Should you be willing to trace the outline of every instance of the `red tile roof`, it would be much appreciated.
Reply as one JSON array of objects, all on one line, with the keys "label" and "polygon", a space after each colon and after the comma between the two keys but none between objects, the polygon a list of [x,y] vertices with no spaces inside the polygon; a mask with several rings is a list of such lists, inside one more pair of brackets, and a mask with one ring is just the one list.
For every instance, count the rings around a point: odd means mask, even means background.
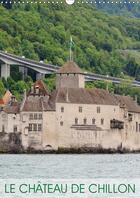
[{"label": "red tile roof", "polygon": [[9,103],[11,99],[12,94],[8,89],[3,97],[3,100],[5,105]]},{"label": "red tile roof", "polygon": [[3,99],[0,99],[0,106],[3,105],[4,105],[4,103]]}]

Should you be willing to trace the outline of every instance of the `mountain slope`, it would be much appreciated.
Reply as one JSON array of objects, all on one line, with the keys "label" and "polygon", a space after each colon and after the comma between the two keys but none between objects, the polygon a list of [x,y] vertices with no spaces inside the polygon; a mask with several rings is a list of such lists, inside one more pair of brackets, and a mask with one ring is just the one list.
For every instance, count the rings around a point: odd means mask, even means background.
[{"label": "mountain slope", "polygon": [[[108,1],[109,0],[99,0],[95,1],[97,2],[97,8],[101,9],[111,14],[117,15],[121,15],[129,17],[136,17],[140,18],[140,3],[136,0],[120,0],[122,1],[111,0],[109,4]],[[102,3],[105,2],[107,3]]]},{"label": "mountain slope", "polygon": [[1,6],[0,9],[0,50],[5,50],[9,52],[25,56],[32,59],[36,59],[61,65],[69,58],[69,43],[70,35],[72,35],[75,44],[74,53],[74,59],[80,66],[86,69],[103,74],[107,74],[116,76],[120,76],[122,71],[127,74],[129,74],[126,66],[129,61],[129,57],[127,60],[123,59],[118,50],[127,49],[140,49],[140,19],[128,19],[128,18],[116,16],[110,16],[98,10],[94,7],[89,5],[76,4],[72,6],[64,5],[66,4],[58,5],[26,4],[22,5],[14,6],[9,10]]}]

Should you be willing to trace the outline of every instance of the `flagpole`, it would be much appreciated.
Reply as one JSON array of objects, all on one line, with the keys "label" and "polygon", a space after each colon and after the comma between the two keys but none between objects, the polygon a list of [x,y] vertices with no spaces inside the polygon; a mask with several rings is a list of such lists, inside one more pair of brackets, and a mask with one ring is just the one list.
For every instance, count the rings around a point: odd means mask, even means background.
[{"label": "flagpole", "polygon": [[70,62],[71,60],[71,45],[70,47]]},{"label": "flagpole", "polygon": [[72,59],[72,51],[71,46],[72,48],[71,43],[72,37],[70,37],[70,62]]},{"label": "flagpole", "polygon": [[74,43],[72,39],[72,36],[70,36],[70,40],[69,53],[69,60],[72,61],[73,61],[73,51],[72,46],[73,48]]}]

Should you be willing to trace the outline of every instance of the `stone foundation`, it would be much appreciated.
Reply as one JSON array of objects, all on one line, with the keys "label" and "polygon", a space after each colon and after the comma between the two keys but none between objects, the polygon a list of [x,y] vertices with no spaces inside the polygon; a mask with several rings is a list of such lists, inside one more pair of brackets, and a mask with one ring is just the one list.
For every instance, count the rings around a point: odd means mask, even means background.
[{"label": "stone foundation", "polygon": [[18,134],[14,133],[0,133],[0,153],[19,153],[23,152],[23,149],[21,143],[21,135],[19,132]]}]

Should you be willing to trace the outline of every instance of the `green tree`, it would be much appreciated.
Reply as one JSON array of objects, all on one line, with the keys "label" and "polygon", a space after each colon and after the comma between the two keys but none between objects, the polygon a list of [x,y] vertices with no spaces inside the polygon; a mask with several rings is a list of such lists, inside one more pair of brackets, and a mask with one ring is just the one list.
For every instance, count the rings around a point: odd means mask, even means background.
[{"label": "green tree", "polygon": [[3,83],[1,79],[0,81],[0,98],[3,97],[3,96],[5,92],[5,88]]}]

